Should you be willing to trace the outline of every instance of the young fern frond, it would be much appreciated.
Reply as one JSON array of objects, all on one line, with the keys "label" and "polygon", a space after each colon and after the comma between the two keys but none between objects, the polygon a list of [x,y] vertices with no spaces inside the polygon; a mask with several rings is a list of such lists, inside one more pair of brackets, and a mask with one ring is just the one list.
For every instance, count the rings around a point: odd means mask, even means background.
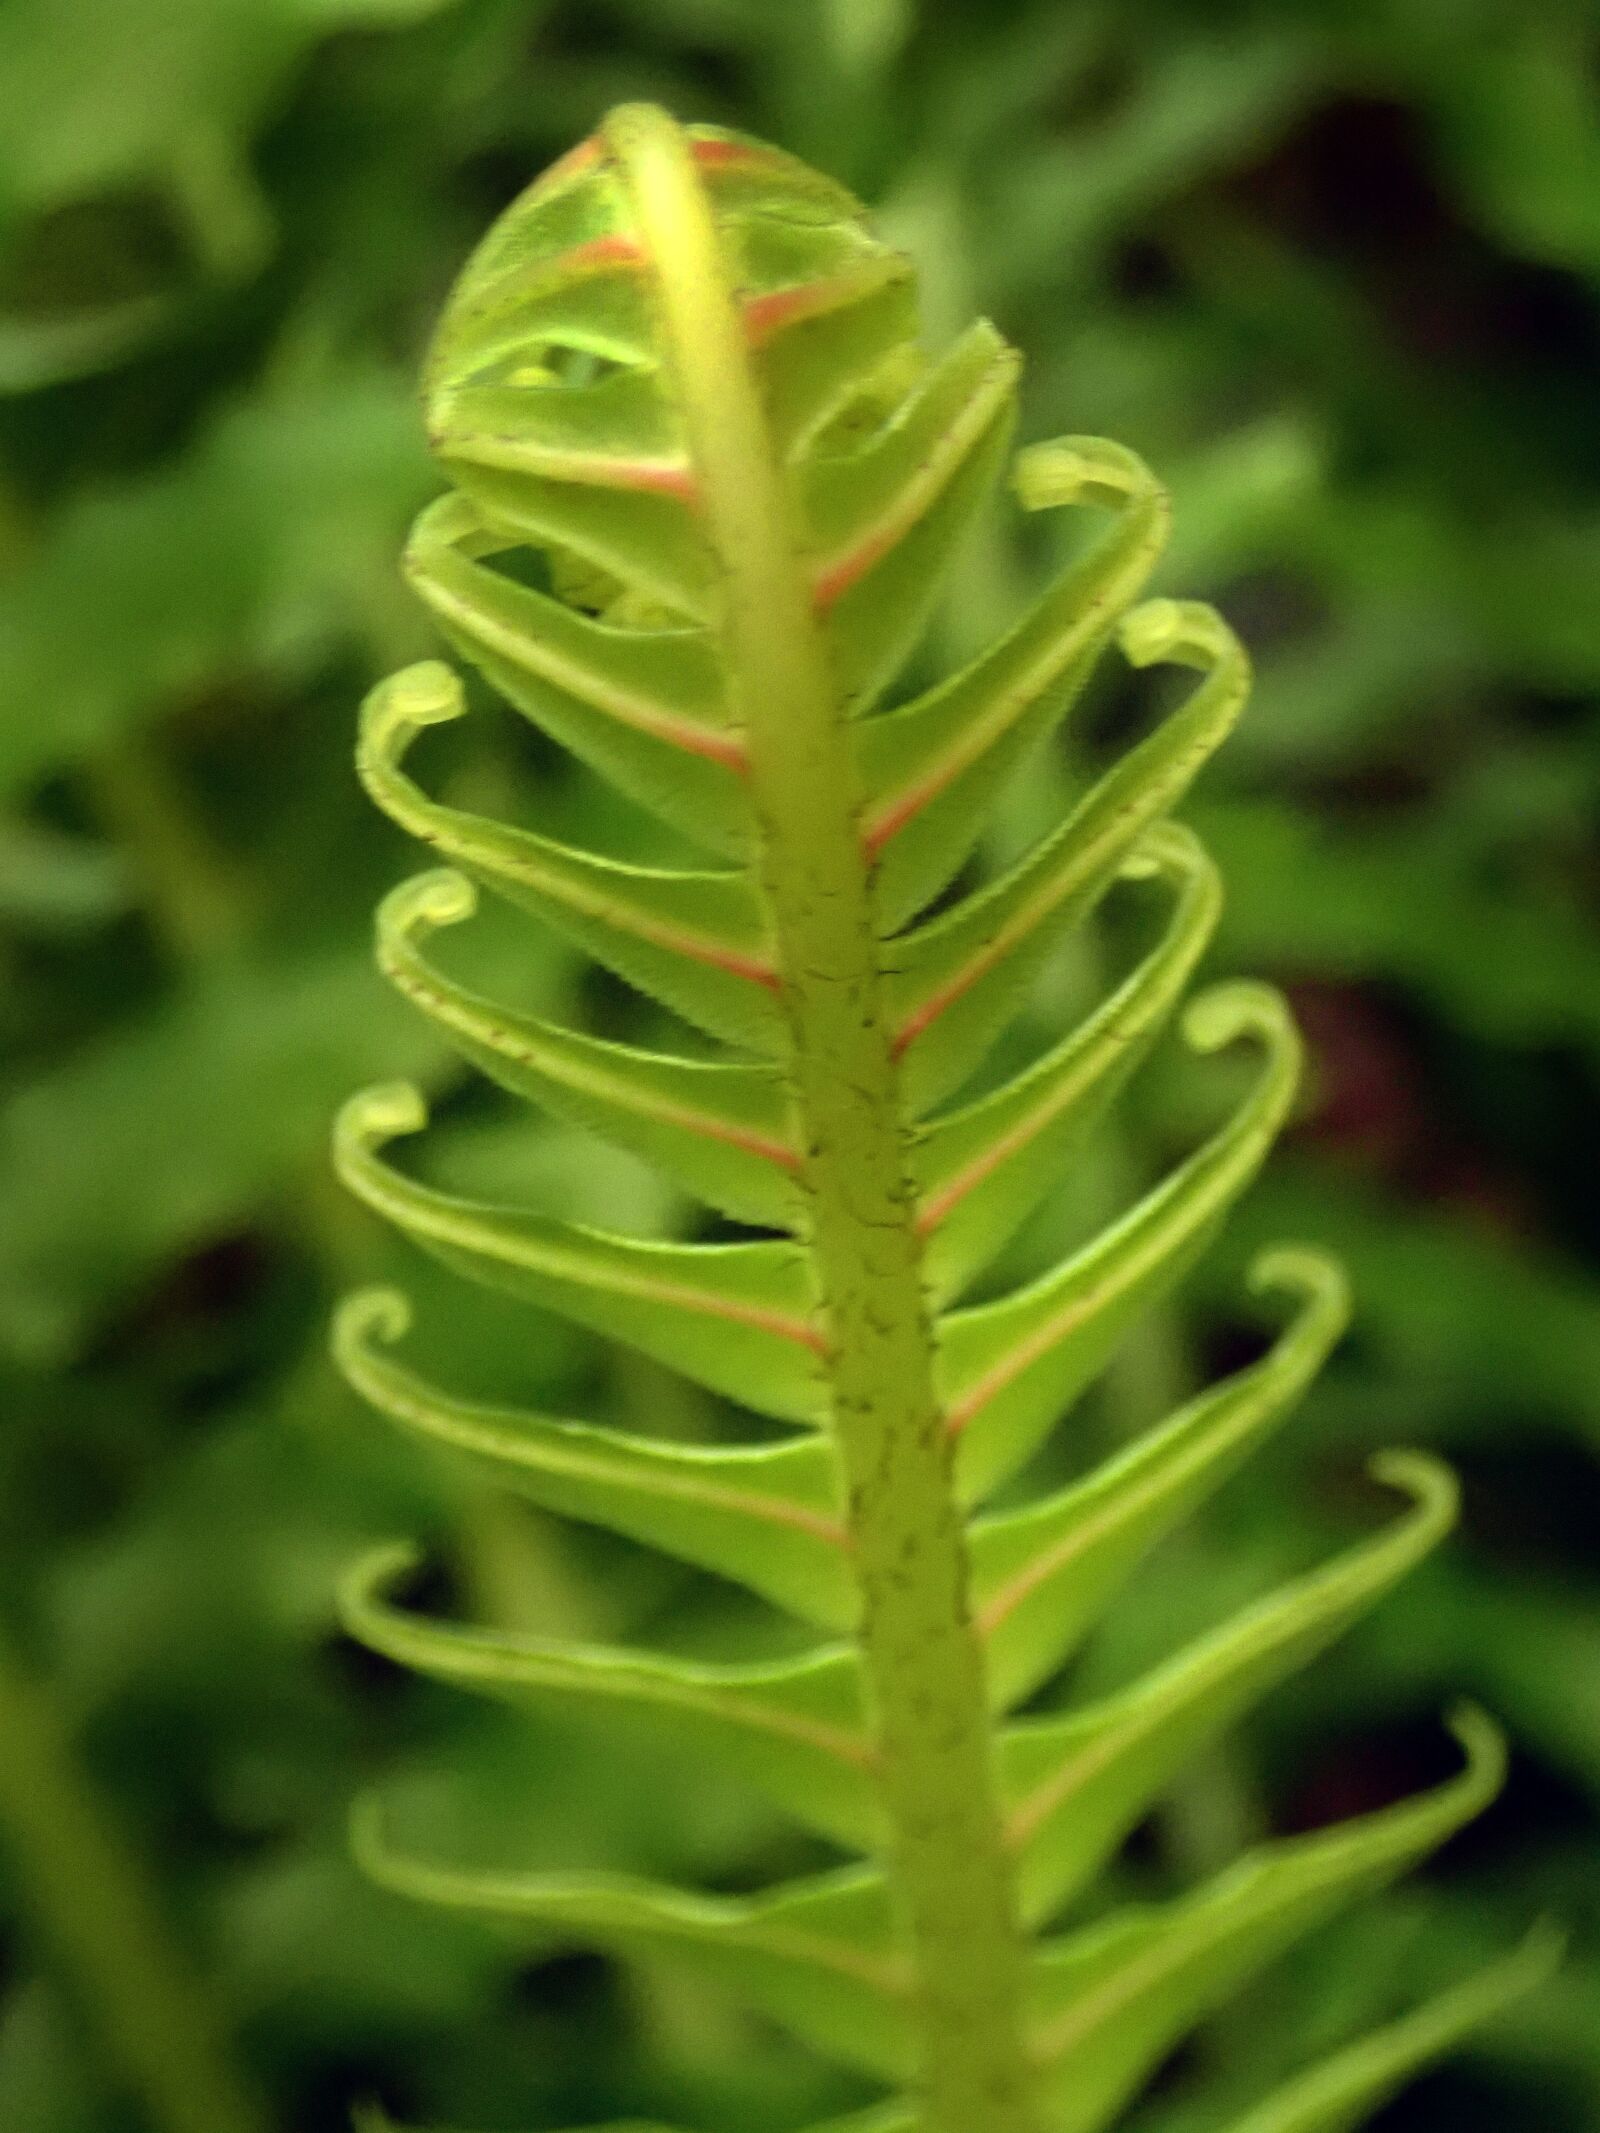
[{"label": "young fern frond", "polygon": [[[1166,538],[1165,493],[1132,454],[1082,438],[1025,451],[1015,481],[1025,507],[1098,511],[1102,532],[1010,632],[953,679],[881,708],[1008,453],[1018,358],[986,324],[931,359],[917,345],[912,274],[836,186],[768,147],[628,107],[523,194],[477,251],[446,310],[427,376],[430,432],[454,490],[418,521],[407,570],[453,646],[516,708],[709,855],[697,871],[632,866],[440,803],[407,767],[414,737],[465,710],[455,674],[430,661],[381,685],[363,716],[360,770],[376,802],[449,864],[396,890],[378,920],[383,969],[479,1068],[518,1096],[628,1147],[749,1234],[715,1245],[621,1237],[421,1184],[391,1153],[426,1117],[415,1090],[388,1086],[353,1100],[338,1126],[338,1165],[354,1192],[449,1265],[640,1350],[789,1431],[747,1447],[686,1449],[583,1423],[479,1405],[423,1382],[394,1357],[409,1312],[393,1291],[354,1296],[338,1317],[336,1351],[352,1382],[388,1419],[555,1512],[612,1529],[736,1582],[817,1632],[809,1657],[724,1667],[446,1624],[403,1606],[404,1549],[358,1567],[343,1602],[353,1633],[421,1673],[518,1702],[612,1705],[681,1730],[846,1856],[836,1871],[735,1901],[620,1877],[477,1874],[397,1855],[370,1811],[359,1838],[369,1869],[399,1891],[620,1952],[670,1953],[885,2087],[863,2133],[1089,2133],[1110,2124],[1178,2040],[1290,1942],[1418,1861],[1493,1796],[1504,1758],[1487,1721],[1461,1716],[1462,1773],[1426,1796],[1310,1837],[1265,1846],[1189,1897],[1054,1928],[1194,1751],[1388,1591],[1451,1525],[1454,1487],[1430,1459],[1391,1453],[1374,1470],[1398,1502],[1383,1528],[1102,1701],[1012,1718],[1060,1669],[1143,1555],[1281,1424],[1345,1323],[1340,1272],[1310,1249],[1271,1252],[1255,1271],[1287,1320],[1268,1353],[1072,1484],[1019,1508],[991,1509],[1137,1320],[1182,1278],[1255,1173],[1294,1100],[1299,1044],[1282,1000],[1259,984],[1217,986],[1189,1004],[1180,1027],[1195,1049],[1241,1048],[1254,1062],[1232,1115],[1106,1230],[1012,1294],[965,1301],[1175,1013],[1218,916],[1215,870],[1172,811],[1242,708],[1247,660],[1213,611],[1141,594]],[[472,917],[479,885],[525,909],[727,1050],[708,1060],[611,1044],[481,999],[435,963],[434,936]],[[1185,700],[998,879],[949,901],[1003,780],[1045,742],[1110,646],[1134,663],[1190,670]],[[1008,1081],[963,1093],[1062,938],[1125,882],[1158,910],[1155,943],[1081,1025]],[[1482,2008],[1528,1985],[1538,1950],[1264,2103],[1238,2133],[1341,2127]]]}]

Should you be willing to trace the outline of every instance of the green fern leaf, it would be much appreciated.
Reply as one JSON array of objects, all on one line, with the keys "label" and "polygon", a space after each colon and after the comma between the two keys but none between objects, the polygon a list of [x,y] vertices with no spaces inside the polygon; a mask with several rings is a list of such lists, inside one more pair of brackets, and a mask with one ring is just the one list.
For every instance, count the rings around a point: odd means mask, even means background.
[{"label": "green fern leaf", "polygon": [[1542,1984],[1558,1964],[1564,1946],[1560,1935],[1540,1926],[1519,1950],[1401,2019],[1340,2052],[1295,2079],[1227,2127],[1227,2133],[1353,2133],[1411,2075],[1450,2048],[1473,2029]]},{"label": "green fern leaf", "polygon": [[[395,1292],[365,1292],[340,1312],[334,1348],[350,1380],[394,1425],[556,1512],[613,1530],[736,1583],[818,1635],[806,1654],[725,1666],[442,1621],[404,1605],[410,1552],[389,1549],[351,1573],[343,1615],[354,1635],[423,1675],[522,1705],[583,1707],[622,1729],[670,1729],[839,1850],[837,1869],[737,1901],[615,1876],[488,1873],[405,1856],[366,1807],[358,1849],[390,1888],[533,1936],[680,1963],[884,2086],[882,2104],[823,2133],[1099,2133],[1187,2032],[1289,1944],[1420,1860],[1495,1793],[1504,1755],[1487,1720],[1463,1718],[1464,1773],[1432,1793],[1318,1835],[1265,1846],[1171,1905],[1087,1911],[1096,1875],[1193,1754],[1382,1597],[1449,1529],[1455,1489],[1431,1460],[1391,1452],[1373,1470],[1404,1502],[1388,1523],[1099,1701],[1032,1708],[1149,1550],[1284,1421],[1345,1324],[1340,1271],[1304,1247],[1266,1253],[1256,1279],[1295,1307],[1266,1354],[1062,1489],[993,1508],[1148,1309],[1183,1279],[1260,1167],[1295,1098],[1300,1046],[1284,1002],[1259,984],[1224,984],[1179,1010],[1219,915],[1216,869],[1171,813],[1238,718],[1250,685],[1245,653],[1210,609],[1142,595],[1168,532],[1165,492],[1131,453],[1077,437],[1022,453],[1014,482],[1024,508],[1101,514],[1100,530],[1024,617],[964,670],[901,703],[891,696],[1010,447],[1018,359],[987,324],[932,357],[917,343],[912,276],[838,187],[770,148],[631,106],[532,186],[487,236],[448,305],[427,370],[429,431],[453,490],[417,521],[406,570],[455,650],[520,713],[707,855],[707,865],[644,868],[433,799],[409,766],[426,727],[464,715],[462,682],[437,661],[395,675],[366,706],[358,762],[373,799],[448,864],[394,891],[378,916],[381,967],[471,1062],[518,1098],[624,1146],[747,1235],[714,1244],[620,1236],[453,1192],[390,1158],[426,1121],[421,1096],[397,1084],[354,1099],[335,1137],[340,1174],[367,1203],[447,1264],[634,1348],[780,1427],[747,1444],[705,1449],[476,1402],[425,1383],[397,1354],[410,1314]],[[1174,1018],[1193,1049],[1248,1048],[1254,1066],[1230,1116],[1099,1234],[1020,1289],[969,1298]],[[1003,783],[1041,747],[1114,647],[1132,665],[1188,668],[1188,695],[998,879],[952,895]],[[448,933],[473,920],[478,886],[553,926],[692,1030],[679,1051],[627,1047],[499,1006],[450,974]],[[1234,2133],[1345,2133],[1411,2067],[1539,1975],[1544,1956],[1520,1958],[1290,2085]],[[1080,1024],[1006,1081],[968,1086],[1063,939],[1110,897],[1158,907],[1152,940]]]},{"label": "green fern leaf", "polygon": [[1239,1984],[1324,1918],[1389,1881],[1438,1845],[1493,1798],[1503,1777],[1504,1755],[1497,1733],[1479,1713],[1465,1713],[1456,1723],[1468,1759],[1462,1775],[1427,1795],[1314,1836],[1264,1847],[1194,1895],[1163,1909],[1125,1913],[1045,1950],[1040,2045],[1047,2064],[1057,2068],[1058,2123],[1070,2133],[1106,2126],[1146,2072],[1206,2009],[1222,2004]]}]

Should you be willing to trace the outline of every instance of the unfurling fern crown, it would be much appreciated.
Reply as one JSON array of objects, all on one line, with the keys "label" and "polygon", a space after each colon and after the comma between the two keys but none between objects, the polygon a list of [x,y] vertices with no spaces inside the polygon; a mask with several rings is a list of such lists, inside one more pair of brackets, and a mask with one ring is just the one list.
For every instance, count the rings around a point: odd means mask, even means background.
[{"label": "unfurling fern crown", "polygon": [[[535,183],[491,230],[452,295],[428,368],[427,418],[452,490],[417,522],[408,575],[453,646],[508,702],[707,854],[693,871],[631,865],[434,800],[406,769],[414,736],[465,709],[456,674],[434,661],[398,673],[366,705],[359,763],[377,804],[450,863],[391,894],[378,919],[382,968],[472,1061],[514,1094],[624,1145],[739,1227],[733,1242],[624,1237],[431,1188],[391,1160],[390,1144],[425,1124],[417,1091],[390,1085],[354,1099],[338,1128],[338,1165],[353,1191],[449,1265],[639,1350],[769,1421],[754,1444],[699,1448],[472,1402],[427,1384],[395,1358],[408,1310],[392,1290],[353,1296],[336,1329],[341,1365],[378,1411],[551,1510],[622,1533],[742,1585],[816,1633],[807,1657],[720,1666],[446,1624],[403,1604],[404,1553],[363,1564],[344,1603],[355,1634],[426,1675],[503,1696],[629,1706],[678,1727],[842,1854],[837,1868],[749,1899],[718,1899],[626,1877],[488,1876],[397,1854],[367,1817],[361,1845],[379,1878],[425,1901],[526,1921],[543,1936],[697,1967],[883,2090],[855,2133],[1089,2133],[1112,2123],[1175,2044],[1275,1954],[1427,1853],[1494,1794],[1503,1753],[1484,1719],[1461,1717],[1462,1774],[1426,1795],[1311,1837],[1267,1845],[1175,1903],[1093,1912],[1083,1892],[1192,1752],[1391,1587],[1451,1523],[1451,1478],[1411,1453],[1377,1464],[1398,1505],[1386,1527],[1098,1702],[1038,1700],[1144,1554],[1274,1430],[1326,1356],[1346,1316],[1339,1271],[1311,1249],[1274,1250],[1255,1269],[1287,1320],[1268,1352],[1069,1485],[991,1509],[1148,1309],[1184,1275],[1257,1169],[1295,1094],[1299,1046],[1280,997],[1249,982],[1207,990],[1182,1015],[1189,1044],[1252,1053],[1250,1086],[1225,1124],[1092,1241],[1010,1294],[967,1300],[1176,1012],[1219,912],[1214,867],[1172,812],[1245,701],[1246,657],[1211,609],[1140,595],[1167,532],[1165,492],[1130,452],[1077,437],[1023,451],[1013,477],[1023,506],[1095,511],[1103,530],[1030,610],[972,665],[905,701],[891,694],[1008,455],[1018,358],[981,322],[936,357],[918,346],[913,275],[841,189],[770,147],[630,106]],[[471,916],[482,883],[717,1042],[672,1054],[627,1047],[493,1005],[435,964],[429,937]],[[1132,662],[1192,670],[1188,695],[1013,866],[954,896],[1003,783],[1044,743],[1111,646]],[[1308,2072],[1245,2115],[1235,2133],[1322,2133],[1355,2126],[1408,2068],[1534,1974],[1539,1946]],[[1121,882],[1155,911],[1152,945],[1081,1024],[1008,1080],[977,1074],[1061,941]]]}]

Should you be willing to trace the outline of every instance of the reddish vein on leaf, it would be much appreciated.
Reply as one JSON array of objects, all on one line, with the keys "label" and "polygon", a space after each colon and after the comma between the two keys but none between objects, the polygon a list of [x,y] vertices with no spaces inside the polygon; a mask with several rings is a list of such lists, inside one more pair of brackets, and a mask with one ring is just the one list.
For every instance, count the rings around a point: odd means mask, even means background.
[{"label": "reddish vein on leaf", "polygon": [[447,1027],[460,1028],[501,1055],[595,1099],[764,1159],[787,1171],[797,1171],[800,1159],[794,1148],[755,1129],[688,1106],[648,1097],[632,1077],[591,1071],[586,1074],[561,1061],[551,1061],[536,1044],[524,1040],[488,1015],[464,1017],[454,999],[424,975],[420,964],[391,970],[394,979],[418,1005]]},{"label": "reddish vein on leaf", "polygon": [[747,337],[752,348],[759,348],[787,327],[838,308],[880,284],[881,277],[865,278],[858,272],[821,277],[743,299],[742,310]]},{"label": "reddish vein on leaf", "polygon": [[1097,1296],[1075,1299],[982,1375],[946,1412],[947,1428],[952,1436],[959,1436],[1002,1391],[1086,1317],[1100,1300]]},{"label": "reddish vein on leaf", "polygon": [[927,457],[917,465],[899,487],[885,511],[854,546],[820,567],[813,577],[813,601],[818,612],[824,614],[889,552],[901,544],[913,526],[929,511],[1006,405],[1011,373],[997,366],[972,394],[960,414],[947,425]]},{"label": "reddish vein on leaf", "polygon": [[549,166],[529,189],[528,198],[541,198],[563,190],[566,186],[602,163],[606,158],[606,147],[598,134],[587,137]]},{"label": "reddish vein on leaf", "polygon": [[748,751],[741,735],[660,709],[656,703],[610,684],[587,668],[542,644],[528,632],[500,622],[487,607],[461,596],[433,576],[424,577],[422,591],[431,606],[452,616],[478,643],[494,651],[514,665],[538,674],[603,714],[682,751],[715,762],[741,776],[748,771]]},{"label": "reddish vein on leaf", "polygon": [[646,263],[646,255],[638,240],[623,233],[612,233],[588,240],[575,246],[552,261],[549,270],[553,275],[579,274],[617,266],[640,268]]}]

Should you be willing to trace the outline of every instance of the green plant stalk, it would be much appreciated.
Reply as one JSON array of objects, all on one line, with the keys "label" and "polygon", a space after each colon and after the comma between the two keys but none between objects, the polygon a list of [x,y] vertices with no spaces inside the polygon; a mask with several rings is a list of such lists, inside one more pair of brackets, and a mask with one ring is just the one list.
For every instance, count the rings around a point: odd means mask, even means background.
[{"label": "green plant stalk", "polygon": [[998,1798],[981,1650],[968,1608],[968,1551],[953,1486],[952,1451],[933,1385],[933,1348],[890,1035],[843,715],[797,565],[799,544],[703,193],[679,133],[661,115],[639,108],[614,118],[610,131],[625,160],[635,208],[655,256],[682,262],[661,290],[677,388],[702,484],[707,528],[723,573],[722,630],[747,741],[752,798],[762,831],[760,862],[793,1044],[792,1067],[832,1417],[847,1494],[847,1519],[863,1601],[860,1637],[910,1952],[920,2040],[922,2108],[929,2133],[1043,2133],[1023,2030],[1024,1948]]},{"label": "green plant stalk", "polygon": [[81,1997],[101,2027],[107,2050],[129,2091],[139,2096],[149,2125],[160,2133],[268,2133],[267,2119],[229,2063],[213,2012],[170,1941],[134,1858],[115,1835],[80,1768],[49,1700],[0,1641],[0,1833],[8,1842],[27,1901]]},{"label": "green plant stalk", "polygon": [[195,809],[164,759],[157,736],[147,733],[122,739],[102,749],[92,767],[91,785],[102,816],[137,870],[149,921],[163,946],[178,963],[192,966],[216,963],[242,947],[250,927],[242,885],[199,821]]}]

